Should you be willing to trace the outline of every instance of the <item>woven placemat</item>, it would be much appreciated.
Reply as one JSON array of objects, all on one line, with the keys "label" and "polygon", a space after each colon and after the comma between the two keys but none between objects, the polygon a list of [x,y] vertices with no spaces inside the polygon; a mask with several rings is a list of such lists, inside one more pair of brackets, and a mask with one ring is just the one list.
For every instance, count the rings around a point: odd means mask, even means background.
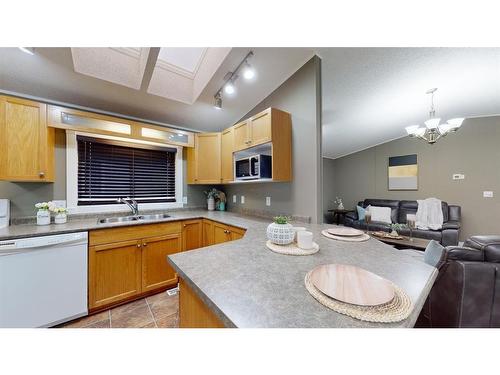
[{"label": "woven placemat", "polygon": [[354,237],[355,236],[337,236],[332,234],[327,231],[329,230],[325,230],[321,231],[322,235],[328,238],[347,242],[362,242],[366,241],[370,239],[370,237],[368,234],[364,233],[362,235]]},{"label": "woven placemat", "polygon": [[371,322],[390,323],[402,321],[409,316],[413,309],[413,305],[408,295],[400,288],[394,284],[395,296],[392,301],[382,305],[374,306],[361,306],[345,303],[331,298],[324,294],[315,287],[310,279],[311,271],[305,275],[305,286],[308,291],[318,302],[336,312],[364,321]]},{"label": "woven placemat", "polygon": [[313,241],[313,248],[309,249],[303,249],[299,248],[295,242],[287,245],[279,245],[275,244],[268,240],[266,243],[267,248],[276,253],[287,255],[293,255],[298,256],[311,255],[317,253],[319,250],[319,245]]}]

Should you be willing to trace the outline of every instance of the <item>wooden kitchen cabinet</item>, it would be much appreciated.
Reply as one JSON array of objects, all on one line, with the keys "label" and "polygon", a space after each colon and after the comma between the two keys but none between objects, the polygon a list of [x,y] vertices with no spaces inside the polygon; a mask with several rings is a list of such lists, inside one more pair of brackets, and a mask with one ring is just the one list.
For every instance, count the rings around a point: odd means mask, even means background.
[{"label": "wooden kitchen cabinet", "polygon": [[2,150],[2,158],[0,158],[0,179],[11,181],[44,182],[54,182],[54,174],[55,129],[47,127],[47,108],[46,104],[24,99],[6,96],[0,96],[0,146]]},{"label": "wooden kitchen cabinet", "polygon": [[213,232],[214,244],[217,244],[235,240],[242,238],[244,236],[245,230],[224,224],[217,222],[213,222]]},{"label": "wooden kitchen cabinet", "polygon": [[233,126],[234,138],[234,145],[233,147],[234,151],[239,151],[245,149],[249,147],[250,139],[249,121],[245,120]]},{"label": "wooden kitchen cabinet", "polygon": [[199,248],[203,247],[203,228],[201,219],[194,220],[187,220],[183,222],[182,235],[182,250],[185,251]]},{"label": "wooden kitchen cabinet", "polygon": [[268,107],[268,109],[250,118],[249,123],[249,146],[251,147],[259,145],[265,143],[271,142],[272,138],[272,126],[271,117],[272,109]]},{"label": "wooden kitchen cabinet", "polygon": [[142,251],[142,292],[146,292],[173,285],[177,283],[177,274],[169,263],[166,256],[181,252],[181,234],[171,234],[164,236],[153,237],[142,239],[141,243]]},{"label": "wooden kitchen cabinet", "polygon": [[203,246],[210,246],[214,244],[214,236],[213,221],[207,219],[203,219],[202,222],[203,232],[202,236]]},{"label": "wooden kitchen cabinet", "polygon": [[225,130],[221,133],[221,182],[225,183],[233,181],[234,178],[233,165],[234,135],[234,128],[232,127]]},{"label": "wooden kitchen cabinet", "polygon": [[132,240],[103,245],[89,246],[89,296],[89,309],[105,306],[133,297],[141,292],[141,245],[140,241]]},{"label": "wooden kitchen cabinet", "polygon": [[195,145],[194,149],[188,149],[187,152],[188,174],[187,179],[189,184],[219,184],[221,181],[221,133],[201,133],[195,135]]}]

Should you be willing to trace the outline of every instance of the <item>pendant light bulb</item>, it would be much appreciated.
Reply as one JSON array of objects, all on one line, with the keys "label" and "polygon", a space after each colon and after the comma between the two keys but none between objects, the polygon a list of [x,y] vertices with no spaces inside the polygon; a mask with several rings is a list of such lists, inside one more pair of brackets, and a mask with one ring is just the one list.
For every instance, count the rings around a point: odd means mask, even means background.
[{"label": "pendant light bulb", "polygon": [[253,67],[247,62],[246,62],[244,67],[243,70],[243,77],[247,80],[252,80],[255,76],[255,71]]},{"label": "pendant light bulb", "polygon": [[232,81],[230,81],[226,83],[224,87],[224,92],[229,95],[230,95],[234,94],[236,90],[234,85]]}]

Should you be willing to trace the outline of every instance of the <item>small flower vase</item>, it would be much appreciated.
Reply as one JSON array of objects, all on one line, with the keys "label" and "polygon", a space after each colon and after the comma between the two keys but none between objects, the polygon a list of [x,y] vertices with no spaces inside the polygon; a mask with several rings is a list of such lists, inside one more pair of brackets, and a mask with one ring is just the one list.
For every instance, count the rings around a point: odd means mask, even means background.
[{"label": "small flower vase", "polygon": [[215,209],[215,199],[213,198],[208,198],[207,201],[208,210],[210,211],[214,211]]},{"label": "small flower vase", "polygon": [[225,202],[219,202],[218,210],[221,211],[225,211]]},{"label": "small flower vase", "polygon": [[47,210],[41,209],[37,211],[37,225],[49,225],[50,223],[50,212]]},{"label": "small flower vase", "polygon": [[344,210],[344,207],[342,202],[341,201],[338,205],[338,209],[340,210]]},{"label": "small flower vase", "polygon": [[55,216],[55,224],[63,224],[67,222],[67,213],[57,213]]},{"label": "small flower vase", "polygon": [[267,228],[267,237],[272,243],[280,245],[286,245],[292,243],[294,240],[295,235],[295,231],[292,225],[288,223],[284,224],[270,223]]}]

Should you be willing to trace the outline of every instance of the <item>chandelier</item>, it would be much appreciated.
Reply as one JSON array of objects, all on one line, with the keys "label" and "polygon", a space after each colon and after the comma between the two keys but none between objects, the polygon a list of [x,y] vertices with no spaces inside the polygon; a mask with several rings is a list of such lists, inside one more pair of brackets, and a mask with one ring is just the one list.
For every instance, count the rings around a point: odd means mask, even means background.
[{"label": "chandelier", "polygon": [[431,103],[428,120],[424,122],[425,127],[418,125],[412,125],[405,128],[409,136],[421,139],[431,144],[433,144],[443,137],[452,132],[457,132],[465,118],[454,118],[447,121],[446,123],[440,124],[441,119],[436,117],[435,116],[435,111],[433,97],[438,88],[432,88],[425,93],[431,95]]}]

